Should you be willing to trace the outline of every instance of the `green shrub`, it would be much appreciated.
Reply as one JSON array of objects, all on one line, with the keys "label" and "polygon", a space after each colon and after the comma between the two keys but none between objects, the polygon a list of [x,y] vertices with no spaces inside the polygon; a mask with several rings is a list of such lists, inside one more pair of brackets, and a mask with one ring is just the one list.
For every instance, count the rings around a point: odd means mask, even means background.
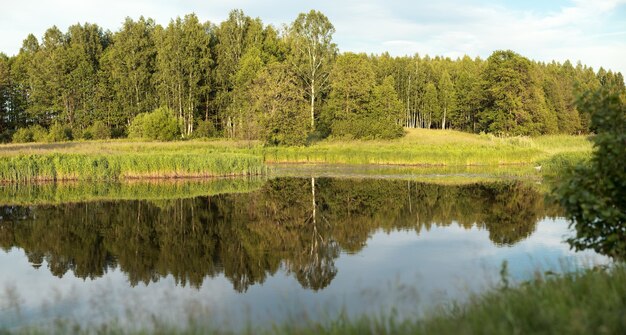
[{"label": "green shrub", "polygon": [[39,125],[34,125],[30,127],[29,128],[32,134],[33,141],[36,142],[45,142],[47,138],[48,134],[48,131],[43,127]]},{"label": "green shrub", "polygon": [[48,133],[45,128],[39,125],[33,125],[26,128],[21,128],[16,131],[13,135],[12,140],[15,143],[42,142],[47,140]]},{"label": "green shrub", "polygon": [[137,115],[136,115],[132,121],[128,128],[128,137],[131,138],[144,138],[144,118],[146,117],[147,113],[141,113]]},{"label": "green shrub", "polygon": [[47,136],[46,140],[50,142],[58,142],[69,141],[73,139],[72,131],[69,127],[61,125],[60,123],[54,123],[50,128],[49,132]]},{"label": "green shrub", "polygon": [[196,127],[192,135],[193,138],[208,138],[217,137],[217,131],[212,121],[210,120],[201,120],[197,122]]},{"label": "green shrub", "polygon": [[33,142],[33,135],[30,129],[28,128],[20,128],[13,134],[12,138],[12,142],[15,143],[24,143]]},{"label": "green shrub", "polygon": [[141,138],[153,140],[170,141],[179,137],[180,131],[178,123],[171,110],[162,106],[150,113],[143,113],[136,116],[129,127],[129,138]]},{"label": "green shrub", "polygon": [[105,123],[101,121],[95,121],[91,126],[87,128],[84,134],[83,138],[88,139],[111,139],[111,131],[109,127]]}]

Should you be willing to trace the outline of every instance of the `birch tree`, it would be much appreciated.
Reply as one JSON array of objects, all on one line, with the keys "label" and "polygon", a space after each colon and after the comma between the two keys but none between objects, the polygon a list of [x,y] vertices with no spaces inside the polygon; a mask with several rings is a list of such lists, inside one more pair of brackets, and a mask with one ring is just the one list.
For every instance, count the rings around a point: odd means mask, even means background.
[{"label": "birch tree", "polygon": [[310,105],[310,116],[311,128],[315,130],[316,102],[320,95],[328,86],[328,80],[330,71],[337,52],[337,47],[332,41],[332,36],[336,30],[325,15],[318,11],[312,10],[308,14],[301,13],[291,25],[289,33],[289,38],[291,45],[291,50],[290,61],[295,71],[299,76],[305,90],[305,94]]}]

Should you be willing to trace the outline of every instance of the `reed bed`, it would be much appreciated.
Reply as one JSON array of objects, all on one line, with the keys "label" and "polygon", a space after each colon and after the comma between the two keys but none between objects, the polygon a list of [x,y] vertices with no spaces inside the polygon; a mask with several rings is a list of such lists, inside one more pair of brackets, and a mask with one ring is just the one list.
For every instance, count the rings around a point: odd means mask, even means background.
[{"label": "reed bed", "polygon": [[213,153],[204,155],[183,153],[162,153],[88,154],[57,153],[45,154],[21,154],[0,158],[0,182],[25,182],[48,181],[81,180],[113,180],[143,178],[162,178],[207,177],[247,175],[257,175],[264,174],[266,170],[261,157],[247,154],[223,153]]}]

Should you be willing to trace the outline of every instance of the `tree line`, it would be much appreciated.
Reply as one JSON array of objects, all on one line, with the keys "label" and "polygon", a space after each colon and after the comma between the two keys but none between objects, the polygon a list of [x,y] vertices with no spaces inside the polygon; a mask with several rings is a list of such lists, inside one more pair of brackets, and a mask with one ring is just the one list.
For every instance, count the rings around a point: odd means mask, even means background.
[{"label": "tree line", "polygon": [[293,22],[278,28],[246,15],[240,10],[233,10],[221,24],[200,21],[194,13],[171,20],[165,27],[148,18],[126,19],[118,31],[112,32],[90,23],[72,25],[64,33],[55,26],[48,29],[40,40],[32,34],[27,36],[18,54],[10,57],[0,53],[0,138],[4,141],[57,141],[75,138],[144,137],[160,139],[207,137],[260,140],[268,144],[301,145],[313,140],[330,136],[338,138],[395,138],[403,135],[402,127],[451,129],[507,135],[571,134],[590,132],[590,116],[576,109],[576,98],[584,92],[608,85],[624,92],[623,75],[600,68],[597,72],[583,64],[534,62],[512,51],[496,51],[485,60],[466,56],[456,59],[415,55],[398,57],[340,52],[333,41],[334,27],[325,15],[317,11],[299,14]]}]

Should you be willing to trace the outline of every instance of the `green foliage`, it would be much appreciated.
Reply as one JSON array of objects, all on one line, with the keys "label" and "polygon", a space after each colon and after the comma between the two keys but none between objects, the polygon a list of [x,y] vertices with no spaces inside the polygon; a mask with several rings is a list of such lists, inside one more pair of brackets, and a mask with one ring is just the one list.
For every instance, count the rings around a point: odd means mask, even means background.
[{"label": "green foliage", "polygon": [[49,142],[63,142],[72,140],[73,136],[71,128],[68,126],[62,125],[59,123],[54,123],[50,128],[46,140]]},{"label": "green foliage", "polygon": [[479,121],[482,125],[483,129],[497,134],[512,135],[534,135],[555,132],[556,124],[555,115],[548,114],[544,94],[538,85],[537,71],[534,65],[527,59],[511,51],[496,51],[487,59],[487,67],[483,73],[484,89],[486,93],[484,108],[478,115]]},{"label": "green foliage", "polygon": [[315,122],[316,118],[316,103],[321,94],[325,93],[329,85],[328,79],[336,56],[338,51],[336,44],[332,42],[332,37],[335,32],[335,28],[326,16],[318,11],[312,10],[307,13],[300,13],[289,28],[288,35],[289,46],[291,47],[291,52],[288,56],[290,65],[292,63],[293,70],[301,79],[301,86],[304,93],[310,103],[310,120],[312,129],[316,128]]},{"label": "green foliage", "polygon": [[159,83],[159,96],[161,103],[178,112],[177,118],[182,125],[182,134],[187,137],[192,135],[196,109],[201,106],[203,93],[209,89],[210,83],[207,75],[211,64],[210,52],[211,36],[206,30],[195,14],[187,14],[183,20],[179,17],[174,20],[163,30],[157,30],[156,38],[157,58],[157,72],[156,77]]},{"label": "green foliage", "polygon": [[29,128],[20,128],[13,134],[12,139],[13,143],[24,143],[33,142],[33,135]]},{"label": "green foliage", "polygon": [[576,237],[569,240],[570,244],[578,250],[590,248],[600,253],[622,259],[626,258],[626,170],[624,166],[626,159],[626,103],[624,99],[624,90],[619,91],[603,88],[583,98],[580,108],[592,115],[592,126],[598,133],[591,139],[594,143],[594,153],[589,163],[575,167],[555,191],[569,218],[576,229]]},{"label": "green foliage", "polygon": [[[466,56],[456,60],[420,55],[393,57],[386,53],[379,55],[339,55],[343,63],[337,68],[338,47],[333,43],[334,27],[324,14],[315,10],[299,14],[292,23],[279,30],[245,14],[239,9],[230,12],[227,20],[216,25],[201,21],[193,14],[177,17],[164,27],[147,18],[126,19],[119,31],[109,32],[94,24],[74,24],[64,32],[53,26],[45,31],[40,42],[32,33],[25,39],[18,55],[11,57],[0,54],[0,115],[0,141],[8,141],[14,131],[30,124],[38,124],[48,128],[55,123],[67,125],[75,131],[74,137],[93,138],[93,133],[87,129],[97,120],[104,122],[116,138],[138,131],[128,129],[137,114],[163,106],[169,106],[178,122],[182,138],[194,137],[196,121],[212,119],[218,134],[228,138],[252,140],[264,139],[265,119],[254,110],[250,95],[253,83],[264,67],[277,63],[288,66],[298,80],[294,92],[306,100],[311,131],[321,138],[331,135],[348,138],[392,138],[401,135],[398,125],[410,128],[448,128],[477,133],[481,131],[508,136],[566,133],[579,134],[591,131],[591,114],[577,108],[574,100],[580,93],[600,87],[624,87],[623,75],[601,68],[596,72],[582,64],[533,62],[511,51],[495,51],[487,61]],[[21,131],[17,140],[28,140],[28,134]],[[340,93],[347,93],[342,103]]]},{"label": "green foliage", "polygon": [[261,122],[263,129],[263,139],[267,145],[282,145],[293,146],[304,145],[311,128],[308,122],[306,111],[306,103],[299,92],[297,78],[294,72],[285,65],[273,63],[261,72],[254,82],[251,92],[253,107],[256,112],[261,115]]},{"label": "green foliage", "polygon": [[375,85],[375,74],[367,55],[348,53],[338,57],[333,69],[330,95],[324,118],[325,123],[330,129],[333,136],[341,138],[366,139],[388,139],[400,137],[404,134],[401,125],[401,120],[403,116],[401,104],[394,89],[395,82],[392,76],[387,76],[380,85]]},{"label": "green foliage", "polygon": [[103,122],[98,120],[93,123],[92,125],[87,128],[83,134],[83,138],[88,139],[111,139],[111,131],[109,127]]},{"label": "green foliage", "polygon": [[212,138],[217,137],[218,134],[214,124],[211,120],[198,120],[196,126],[193,133],[191,137],[198,138]]},{"label": "green foliage", "polygon": [[134,138],[140,138],[152,140],[167,141],[173,140],[179,137],[180,131],[178,123],[171,110],[167,108],[161,107],[150,113],[143,113],[136,116],[129,127],[129,137]]},{"label": "green foliage", "polygon": [[21,128],[16,131],[13,135],[13,142],[16,143],[41,142],[45,142],[48,136],[48,132],[42,127],[38,125],[33,125],[26,128]]}]

